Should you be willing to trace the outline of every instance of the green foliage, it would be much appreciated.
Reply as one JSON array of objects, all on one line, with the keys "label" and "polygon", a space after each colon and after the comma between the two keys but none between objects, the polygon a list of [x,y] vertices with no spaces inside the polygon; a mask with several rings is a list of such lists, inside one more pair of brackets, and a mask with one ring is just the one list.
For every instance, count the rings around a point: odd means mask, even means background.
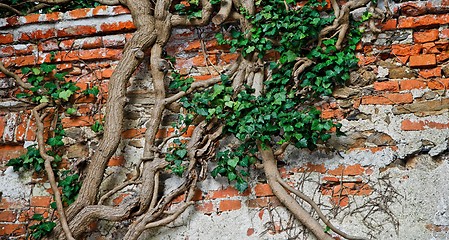
[{"label": "green foliage", "polygon": [[169,153],[166,154],[166,159],[170,164],[167,168],[169,169],[175,174],[181,177],[186,168],[186,163],[188,162],[187,155],[188,152],[186,148],[186,144],[181,142],[179,139],[175,139],[172,143],[176,146],[168,148]]},{"label": "green foliage", "polygon": [[38,149],[34,146],[29,146],[27,149],[27,153],[17,158],[11,159],[7,162],[6,166],[12,166],[14,171],[18,171],[23,170],[25,171],[33,169],[34,171],[39,172],[44,169],[44,160],[41,156]]},{"label": "green foliage", "polygon": [[31,237],[36,240],[41,239],[50,233],[56,225],[56,223],[43,218],[42,214],[35,214],[32,216],[32,220],[35,220],[40,222],[36,224],[29,227],[29,228],[32,232]]},{"label": "green foliage", "polygon": [[99,121],[95,121],[93,125],[91,126],[91,130],[97,133],[100,132],[102,132],[104,129],[103,124]]},{"label": "green foliage", "polygon": [[34,86],[30,89],[31,93],[27,92],[25,93],[20,93],[15,96],[18,98],[31,98],[31,101],[37,103],[61,103],[68,102],[70,97],[80,89],[74,84],[76,83],[69,81],[68,83],[65,79],[66,72],[57,72],[55,64],[50,64],[44,63],[39,66],[33,67],[23,67],[21,71],[27,78],[27,82]]},{"label": "green foliage", "polygon": [[62,202],[67,204],[68,205],[72,204],[75,201],[79,191],[81,187],[81,183],[79,178],[79,174],[70,174],[70,171],[62,171],[60,181],[59,179],[58,186],[62,188]]},{"label": "green foliage", "polygon": [[[268,63],[273,74],[265,83],[265,93],[261,96],[255,97],[251,88],[247,86],[237,92],[232,88],[228,76],[222,76],[222,83],[182,99],[183,107],[210,120],[214,118],[221,120],[225,125],[225,133],[234,135],[240,142],[238,147],[217,152],[217,166],[211,173],[213,177],[222,176],[235,183],[235,187],[243,192],[247,186],[248,167],[256,162],[256,140],[264,143],[275,142],[279,144],[288,142],[299,148],[315,149],[316,145],[329,139],[331,128],[339,126],[330,120],[320,119],[321,112],[311,105],[323,96],[331,94],[334,87],[349,79],[349,71],[357,66],[357,60],[354,53],[356,44],[359,42],[361,33],[357,30],[351,30],[348,34],[348,40],[340,51],[335,46],[338,37],[326,38],[320,45],[316,45],[320,31],[334,20],[334,15],[330,13],[325,14],[316,9],[327,2],[309,1],[304,7],[296,8],[296,1],[269,0],[258,2],[258,12],[253,16],[247,16],[253,27],[244,33],[236,29],[230,31],[230,36],[226,37],[218,33],[216,37],[220,44],[229,44],[232,51],[241,51],[244,57],[256,54],[260,58],[273,51],[279,52],[279,60]],[[294,79],[292,75],[295,64],[299,58],[314,61],[313,65]],[[286,10],[285,3],[293,5]],[[176,87],[180,87],[178,82]]]},{"label": "green foliage", "polygon": [[[187,1],[187,5],[180,3],[175,5],[174,8],[177,14],[182,15],[187,15],[189,19],[196,18],[201,18],[202,16],[202,12],[199,0],[189,0]],[[213,5],[217,5],[222,1],[220,0],[210,0],[209,2]]]}]

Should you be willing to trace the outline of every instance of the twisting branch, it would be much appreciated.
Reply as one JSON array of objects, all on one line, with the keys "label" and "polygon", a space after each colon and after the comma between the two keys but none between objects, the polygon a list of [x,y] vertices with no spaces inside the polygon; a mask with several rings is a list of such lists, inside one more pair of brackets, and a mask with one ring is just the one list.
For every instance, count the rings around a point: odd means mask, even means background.
[{"label": "twisting branch", "polygon": [[22,81],[21,77],[5,68],[2,62],[0,62],[0,71],[6,75],[10,77],[14,78],[15,82],[20,86],[25,89],[29,89],[33,87],[30,83],[25,83],[27,82]]},{"label": "twisting branch", "polygon": [[303,193],[297,189],[294,188],[287,184],[283,179],[279,177],[277,180],[283,187],[297,196],[301,199],[308,203],[316,212],[321,220],[333,231],[343,237],[350,240],[368,240],[365,238],[348,235],[333,225],[330,221],[322,212],[320,208],[313,200]]},{"label": "twisting branch", "polygon": [[40,154],[45,161],[44,164],[45,168],[51,187],[53,191],[57,208],[59,215],[59,219],[67,239],[71,240],[75,240],[69,228],[63,206],[60,193],[58,188],[53,170],[51,164],[54,160],[54,158],[46,153],[46,148],[44,139],[43,134],[44,136],[44,126],[41,117],[38,112],[48,106],[48,103],[42,103],[35,107],[32,111],[33,116],[36,120],[37,132],[36,136],[38,144]]},{"label": "twisting branch", "polygon": [[15,8],[9,5],[2,3],[0,3],[0,8],[6,9],[8,11],[18,15],[23,15],[22,12],[21,12]]}]

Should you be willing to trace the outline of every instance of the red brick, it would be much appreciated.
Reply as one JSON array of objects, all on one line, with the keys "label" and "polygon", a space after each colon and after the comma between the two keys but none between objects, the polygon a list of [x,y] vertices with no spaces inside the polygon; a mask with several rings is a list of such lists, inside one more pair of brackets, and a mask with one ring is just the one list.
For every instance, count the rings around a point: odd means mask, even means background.
[{"label": "red brick", "polygon": [[415,32],[414,31],[413,36],[415,43],[420,43],[431,42],[435,41],[439,39],[439,33],[438,29],[430,29],[432,30],[427,30],[420,32]]},{"label": "red brick", "polygon": [[58,12],[52,12],[54,13],[49,13],[45,14],[45,20],[48,21],[55,21],[60,19],[62,15],[62,13]]},{"label": "red brick", "polygon": [[25,234],[26,229],[24,224],[0,224],[0,236],[9,236],[7,235],[18,236],[24,234]]},{"label": "red brick", "polygon": [[17,214],[13,211],[0,211],[0,222],[14,222],[17,216]]},{"label": "red brick", "polygon": [[386,81],[382,82],[375,82],[374,85],[374,89],[377,91],[390,91],[395,92],[399,91],[399,85],[398,81]]},{"label": "red brick", "polygon": [[441,25],[449,23],[449,14],[442,14],[438,15],[427,15],[415,17],[400,17],[398,21],[398,28],[415,28],[413,29],[428,27]]},{"label": "red brick", "polygon": [[230,186],[225,189],[219,190],[210,191],[206,197],[206,199],[210,199],[227,198],[238,196],[248,196],[250,193],[250,189],[248,189],[244,192],[243,193],[239,193],[239,191],[233,187]]},{"label": "red brick", "polygon": [[263,197],[252,199],[250,199],[246,201],[246,205],[250,208],[261,208],[270,206],[277,207],[275,206],[280,206],[280,202],[279,201],[276,197],[272,196],[273,197]]},{"label": "red brick", "polygon": [[392,30],[396,29],[397,23],[397,19],[390,19],[385,22],[386,23],[381,24],[381,30],[383,31]]},{"label": "red brick", "polygon": [[88,13],[93,9],[87,8],[80,8],[82,9],[78,9],[67,12],[68,15],[73,19],[85,18],[88,17]]},{"label": "red brick", "polygon": [[341,165],[337,168],[332,170],[328,170],[328,172],[327,173],[332,175],[339,176],[343,175],[348,176],[355,176],[360,175],[364,173],[364,169],[360,164],[357,164],[353,165],[345,166]]},{"label": "red brick", "polygon": [[254,228],[248,228],[247,231],[247,236],[250,236],[254,234],[255,230]]},{"label": "red brick", "polygon": [[366,56],[359,54],[357,56],[358,60],[359,58],[358,65],[361,66],[368,65],[375,62],[377,59],[376,57],[372,56]]},{"label": "red brick", "polygon": [[430,122],[426,122],[426,126],[430,128],[437,129],[448,129],[449,127],[449,123],[444,123]]},{"label": "red brick", "polygon": [[131,12],[126,8],[122,6],[118,5],[120,6],[114,6],[113,8],[113,12],[118,15],[121,14],[127,14]]},{"label": "red brick", "polygon": [[146,128],[141,128],[139,129],[132,129],[126,130],[123,132],[122,133],[122,137],[126,139],[139,138],[143,137],[146,131]]},{"label": "red brick", "polygon": [[408,131],[417,131],[424,130],[425,123],[422,121],[417,121],[417,122],[406,119],[401,122],[401,130]]},{"label": "red brick", "polygon": [[404,80],[400,81],[400,88],[401,92],[403,90],[422,89],[426,88],[426,82],[419,80]]},{"label": "red brick", "polygon": [[95,17],[95,15],[100,15],[101,13],[106,11],[108,7],[109,6],[104,6],[104,5],[102,6],[97,6],[97,7],[93,9],[92,13]]},{"label": "red brick", "polygon": [[445,52],[447,51],[443,52],[439,54],[436,55],[437,62],[440,63],[444,62],[449,59],[449,52]]},{"label": "red brick", "polygon": [[442,76],[442,71],[441,67],[436,67],[436,68],[420,70],[419,74],[420,76],[425,78],[440,77]]},{"label": "red brick", "polygon": [[34,56],[28,55],[30,56],[25,56],[7,57],[2,59],[5,66],[6,67],[8,67],[12,65],[19,66],[26,66],[35,65],[36,63],[36,57]]},{"label": "red brick", "polygon": [[0,145],[0,161],[10,160],[10,159],[19,157],[21,155],[26,153],[26,149],[22,146],[6,145]]},{"label": "red brick", "polygon": [[195,204],[195,208],[196,210],[205,214],[211,214],[215,212],[214,206],[213,202],[209,201],[203,201],[205,202]]},{"label": "red brick", "polygon": [[31,196],[30,206],[37,207],[49,207],[50,204],[52,200],[52,197],[50,196],[33,196],[32,198]]},{"label": "red brick", "polygon": [[344,112],[342,110],[338,109],[329,109],[325,110],[322,110],[321,113],[321,118],[326,119],[343,119],[344,117]]},{"label": "red brick", "polygon": [[0,34],[0,44],[8,44],[13,42],[13,35],[11,34]]},{"label": "red brick", "polygon": [[408,16],[417,16],[425,14],[427,11],[426,7],[422,4],[417,4],[414,2],[407,2],[400,5],[400,10],[403,15]]},{"label": "red brick", "polygon": [[422,45],[420,44],[411,45],[405,44],[396,44],[391,46],[391,55],[396,56],[405,56],[416,55],[420,54],[422,49]]},{"label": "red brick", "polygon": [[436,58],[435,54],[422,54],[424,55],[420,55],[410,56],[410,62],[409,60],[410,67],[431,67],[436,65]]},{"label": "red brick", "polygon": [[114,166],[123,166],[125,162],[125,158],[122,156],[114,156],[109,159],[108,164],[109,167]]},{"label": "red brick", "polygon": [[[200,53],[198,53],[198,55],[192,58],[192,62],[194,66],[203,66],[210,65],[210,63],[208,61],[206,65],[206,61],[204,57],[204,54]],[[207,56],[210,62],[215,65],[216,63],[217,65],[217,56],[214,54],[209,54],[208,52]]]},{"label": "red brick", "polygon": [[305,166],[300,168],[299,171],[300,172],[313,172],[324,173],[326,172],[326,168],[325,168],[324,164],[317,164],[307,163]]},{"label": "red brick", "polygon": [[113,199],[113,204],[116,206],[120,205],[120,204],[126,197],[130,195],[131,194],[125,193],[121,193],[119,196]]},{"label": "red brick", "polygon": [[335,196],[331,197],[331,203],[337,206],[344,207],[348,205],[349,204],[349,200],[348,196],[344,196],[344,195],[342,196]]},{"label": "red brick", "polygon": [[39,40],[44,39],[48,39],[56,36],[56,30],[54,29],[49,29],[47,30],[36,30],[32,32],[24,33],[22,33],[19,39],[21,41]]},{"label": "red brick", "polygon": [[240,54],[236,53],[224,53],[220,56],[220,60],[225,63],[228,63],[235,62],[238,58]]},{"label": "red brick", "polygon": [[68,118],[63,118],[61,121],[62,124],[64,128],[76,127],[89,126],[94,125],[92,124],[96,121],[94,120],[99,118],[97,115],[95,118],[91,116],[78,116],[80,117]]},{"label": "red brick", "polygon": [[219,211],[228,211],[237,210],[241,208],[241,201],[239,200],[221,200],[219,204]]},{"label": "red brick", "polygon": [[6,119],[4,117],[0,116],[0,139],[2,138],[6,124]]},{"label": "red brick", "polygon": [[374,104],[385,105],[391,105],[396,104],[411,103],[413,102],[413,98],[412,94],[408,93],[403,94],[397,93],[393,93],[391,94],[387,94],[379,96],[366,96],[362,98],[362,104],[371,104],[376,105]]},{"label": "red brick", "polygon": [[257,184],[254,189],[255,193],[257,197],[266,196],[272,196],[274,195],[271,188],[269,184]]},{"label": "red brick", "polygon": [[433,79],[435,80],[429,81],[427,83],[428,88],[429,88],[433,90],[444,90],[448,88],[449,88],[449,79]]},{"label": "red brick", "polygon": [[102,79],[106,78],[110,78],[112,75],[114,71],[114,69],[106,69],[101,72],[101,77]]},{"label": "red brick", "polygon": [[399,61],[398,62],[404,65],[408,62],[409,58],[409,56],[401,56],[403,57],[398,56],[395,58]]},{"label": "red brick", "polygon": [[131,31],[137,29],[131,20],[129,21],[123,22],[105,23],[100,26],[102,32],[108,32],[106,33],[113,32],[120,32],[122,33],[126,31]]}]

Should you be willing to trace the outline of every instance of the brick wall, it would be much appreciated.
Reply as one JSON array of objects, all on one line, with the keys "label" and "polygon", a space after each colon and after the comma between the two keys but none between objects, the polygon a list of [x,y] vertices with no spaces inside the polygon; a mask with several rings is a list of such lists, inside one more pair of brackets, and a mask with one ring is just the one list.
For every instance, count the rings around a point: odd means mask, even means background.
[{"label": "brick wall", "polygon": [[[366,33],[357,48],[360,68],[352,73],[350,84],[335,90],[333,96],[320,104],[323,118],[339,119],[346,136],[331,139],[329,145],[316,152],[299,151],[291,148],[282,156],[280,169],[282,177],[314,198],[339,227],[352,233],[361,235],[374,234],[380,239],[423,239],[446,236],[449,228],[449,218],[444,215],[449,190],[444,184],[446,179],[449,126],[447,88],[449,84],[449,26],[449,4],[444,1],[416,1],[393,4],[395,17],[379,25],[383,32],[377,35]],[[134,30],[130,14],[122,7],[101,7],[93,9],[81,9],[63,13],[38,14],[0,19],[0,57],[5,66],[19,73],[19,68],[52,61],[83,89],[89,86],[100,86],[104,97],[107,93],[107,82],[121,56],[122,48]],[[161,238],[192,239],[220,238],[257,239],[261,238],[282,239],[302,233],[300,227],[291,223],[259,171],[252,170],[251,188],[240,194],[223,179],[208,179],[200,184],[195,196],[194,212],[190,218],[183,215],[174,229],[158,229]],[[7,161],[24,153],[26,147],[34,143],[36,128],[28,108],[14,97],[14,82],[0,74],[0,190],[3,194],[0,205],[0,236],[25,236],[33,213],[53,214],[48,208],[51,201],[50,186],[45,181],[45,174],[17,174],[4,165]],[[112,159],[106,172],[109,182],[126,178],[126,171],[142,153],[144,126],[154,100],[146,72],[148,67],[143,63],[128,86],[125,126],[122,143]],[[176,57],[176,67],[183,73],[190,73],[197,80],[209,79],[214,73],[206,64],[205,54],[219,70],[236,59],[237,55],[218,45],[214,37],[215,27],[209,25],[203,33],[193,29],[175,29],[166,50],[168,55]],[[74,166],[94,152],[98,138],[89,128],[95,120],[101,118],[103,101],[85,98],[77,102],[80,115],[75,117],[64,116],[62,122],[67,133],[65,140],[67,150],[63,161],[68,166]],[[158,132],[159,139],[172,134],[174,130],[167,125]],[[126,192],[113,198],[112,203],[117,205],[126,196]],[[204,40],[208,52],[202,53],[200,39]],[[87,138],[87,146],[75,142]],[[91,238],[101,235],[97,231]],[[174,178],[170,181],[176,183],[179,179]],[[182,201],[182,196],[173,203]],[[374,219],[366,216],[370,212]],[[204,231],[205,226],[213,230]],[[189,137],[190,130],[183,137]]]}]

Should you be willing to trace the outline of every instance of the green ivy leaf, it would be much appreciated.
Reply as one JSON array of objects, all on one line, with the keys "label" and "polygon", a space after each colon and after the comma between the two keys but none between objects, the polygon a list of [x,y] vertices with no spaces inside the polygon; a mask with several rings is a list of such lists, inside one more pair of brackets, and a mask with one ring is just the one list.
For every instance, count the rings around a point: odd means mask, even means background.
[{"label": "green ivy leaf", "polygon": [[67,101],[69,100],[69,97],[74,93],[70,90],[64,90],[66,91],[61,91],[58,96],[59,98],[64,100]]},{"label": "green ivy leaf", "polygon": [[227,161],[227,163],[228,165],[234,168],[236,167],[239,161],[239,158],[235,157],[230,159]]}]

